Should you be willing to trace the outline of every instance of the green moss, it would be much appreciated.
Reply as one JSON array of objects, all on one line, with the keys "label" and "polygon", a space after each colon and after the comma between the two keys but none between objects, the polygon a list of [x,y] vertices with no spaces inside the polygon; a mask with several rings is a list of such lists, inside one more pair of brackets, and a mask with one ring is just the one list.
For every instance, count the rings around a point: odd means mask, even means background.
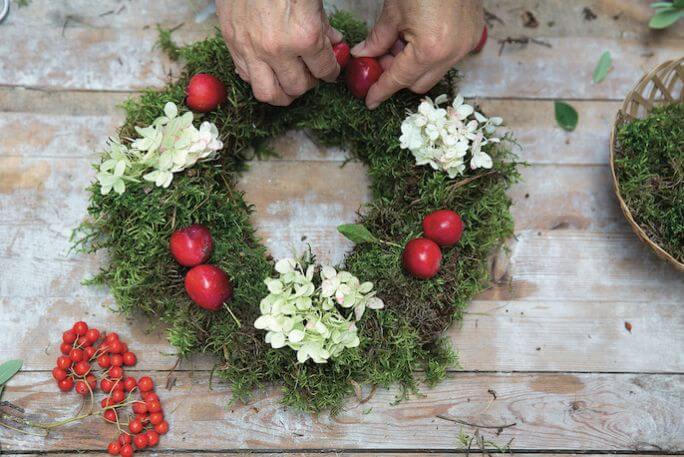
[{"label": "green moss", "polygon": [[684,102],[655,109],[646,119],[632,121],[621,126],[618,132],[615,165],[619,185],[620,193],[630,210],[635,220],[651,239],[680,262],[684,262]]},{"label": "green moss", "polygon": [[[199,165],[176,177],[169,189],[154,188],[147,183],[131,184],[124,195],[100,195],[97,185],[91,186],[90,219],[82,227],[81,247],[92,252],[106,248],[110,257],[96,281],[109,286],[120,311],[127,313],[141,311],[168,325],[168,339],[183,356],[195,351],[215,354],[219,360],[216,372],[231,382],[234,398],[244,399],[263,382],[283,385],[283,403],[308,411],[331,410],[334,414],[354,391],[354,383],[387,386],[398,382],[406,395],[416,390],[415,370],[424,370],[428,383],[438,382],[458,359],[442,335],[474,295],[488,286],[487,256],[514,232],[506,190],[517,178],[515,159],[506,146],[487,146],[495,161],[495,173],[482,172],[466,184],[424,167],[416,167],[411,154],[398,148],[399,127],[407,109],[415,109],[421,97],[404,90],[372,112],[350,95],[343,83],[321,85],[284,109],[256,102],[248,85],[237,77],[229,53],[219,36],[177,50],[186,67],[179,80],[162,89],[148,91],[124,104],[127,119],[120,132],[122,139],[131,135],[135,125],[147,125],[158,116],[167,100],[182,104],[185,85],[192,74],[205,71],[219,77],[227,87],[228,101],[216,111],[196,117],[216,123],[225,144],[220,160]],[[271,348],[263,342],[264,334],[251,325],[258,315],[260,300],[267,292],[262,280],[272,273],[273,264],[248,219],[253,209],[234,185],[247,164],[246,149],[293,128],[307,129],[323,143],[348,146],[352,156],[367,163],[372,181],[373,200],[363,211],[360,221],[378,237],[401,244],[419,232],[421,216],[436,208],[452,208],[461,214],[467,227],[459,247],[445,250],[442,272],[432,281],[420,281],[407,276],[400,267],[400,249],[374,243],[356,246],[345,260],[346,268],[365,280],[373,281],[387,308],[381,312],[366,312],[360,324],[361,345],[327,364],[296,364],[295,351]],[[239,329],[227,311],[210,314],[192,304],[183,289],[184,268],[178,266],[168,253],[168,239],[175,229],[193,223],[206,224],[214,235],[215,250],[211,260],[227,271],[235,283],[235,297],[229,305],[243,324]],[[331,20],[353,44],[365,37],[365,27],[345,13],[337,13]],[[434,93],[447,91],[454,77],[452,73]]]}]

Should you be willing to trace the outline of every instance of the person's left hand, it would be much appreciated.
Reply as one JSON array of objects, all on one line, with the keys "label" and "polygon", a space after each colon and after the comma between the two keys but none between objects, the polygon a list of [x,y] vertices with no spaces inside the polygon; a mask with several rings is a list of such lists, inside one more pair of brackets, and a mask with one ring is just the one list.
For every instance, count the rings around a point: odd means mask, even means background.
[{"label": "person's left hand", "polygon": [[484,25],[482,0],[386,0],[379,19],[369,34],[368,38],[354,47],[351,52],[355,57],[379,57],[382,65],[385,70],[378,81],[369,89],[366,99],[367,108],[373,109],[396,92],[406,87],[415,93],[424,93],[430,90],[453,65],[475,48],[480,39]]}]

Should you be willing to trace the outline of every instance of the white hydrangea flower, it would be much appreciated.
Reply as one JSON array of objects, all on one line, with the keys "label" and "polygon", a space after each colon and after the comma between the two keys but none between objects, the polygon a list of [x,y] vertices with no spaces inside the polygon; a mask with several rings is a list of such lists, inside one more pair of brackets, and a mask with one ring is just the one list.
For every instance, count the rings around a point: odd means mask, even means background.
[{"label": "white hydrangea flower", "polygon": [[496,128],[504,123],[501,117],[487,118],[475,110],[473,106],[466,103],[462,95],[458,94],[446,109],[438,106],[448,101],[448,97],[444,94],[439,96],[433,102],[428,96],[420,102],[416,113],[409,113],[401,125],[400,147],[411,151],[415,158],[417,165],[429,165],[434,169],[446,172],[451,179],[465,173],[467,160],[466,156],[470,154],[470,168],[491,168],[493,165],[491,156],[482,150],[487,144],[500,142],[494,135]]},{"label": "white hydrangea flower", "polygon": [[[261,316],[254,321],[255,328],[267,331],[265,341],[274,348],[289,347],[297,351],[298,362],[303,363],[310,359],[317,363],[324,363],[340,354],[344,349],[358,346],[360,342],[357,332],[356,322],[362,317],[366,308],[377,309],[383,308],[384,304],[375,294],[372,283],[368,282],[361,283],[358,278],[345,271],[336,271],[333,267],[323,266],[319,274],[320,286],[314,284],[315,267],[309,264],[305,269],[301,262],[290,258],[278,260],[275,266],[279,278],[266,278],[265,283],[270,293],[260,303]],[[344,309],[351,309],[352,313],[344,313]]]},{"label": "white hydrangea flower", "polygon": [[[204,121],[198,130],[193,124],[193,113],[189,111],[179,116],[177,106],[170,101],[164,108],[164,115],[157,118],[148,127],[134,127],[139,137],[131,140],[130,150],[116,140],[110,143],[98,175],[102,193],[106,194],[113,189],[120,194],[125,192],[125,180],[136,180],[140,177],[146,181],[153,182],[156,186],[166,188],[171,184],[174,174],[182,171],[201,161],[214,159],[218,150],[223,149],[223,144],[220,140],[218,130],[214,124]],[[112,160],[125,163],[125,165],[112,165]]]}]

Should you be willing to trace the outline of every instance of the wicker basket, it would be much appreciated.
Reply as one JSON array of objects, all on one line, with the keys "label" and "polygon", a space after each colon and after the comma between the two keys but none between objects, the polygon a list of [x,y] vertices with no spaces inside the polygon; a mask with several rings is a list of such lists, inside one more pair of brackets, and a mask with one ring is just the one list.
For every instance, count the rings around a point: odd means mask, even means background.
[{"label": "wicker basket", "polygon": [[646,117],[654,107],[684,101],[684,57],[675,60],[664,62],[644,76],[627,95],[617,115],[611,132],[610,145],[610,164],[614,188],[622,210],[633,230],[641,240],[653,249],[658,256],[672,264],[678,270],[684,273],[684,263],[680,262],[653,241],[648,236],[636,222],[633,217],[630,210],[620,194],[614,163],[615,159],[615,149],[617,138],[617,131],[622,124],[629,121]]}]

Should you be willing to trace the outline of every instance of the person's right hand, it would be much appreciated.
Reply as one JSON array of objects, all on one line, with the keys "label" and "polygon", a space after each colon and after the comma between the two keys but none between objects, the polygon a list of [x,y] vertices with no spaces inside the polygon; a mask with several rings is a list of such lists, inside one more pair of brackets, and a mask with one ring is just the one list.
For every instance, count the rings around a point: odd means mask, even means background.
[{"label": "person's right hand", "polygon": [[251,85],[255,96],[258,100],[275,105],[285,106],[317,84],[317,80],[334,81],[341,70],[332,51],[332,45],[342,40],[342,35],[329,24],[320,0],[295,1],[285,0],[215,0],[223,37],[233,58],[238,75]]}]

